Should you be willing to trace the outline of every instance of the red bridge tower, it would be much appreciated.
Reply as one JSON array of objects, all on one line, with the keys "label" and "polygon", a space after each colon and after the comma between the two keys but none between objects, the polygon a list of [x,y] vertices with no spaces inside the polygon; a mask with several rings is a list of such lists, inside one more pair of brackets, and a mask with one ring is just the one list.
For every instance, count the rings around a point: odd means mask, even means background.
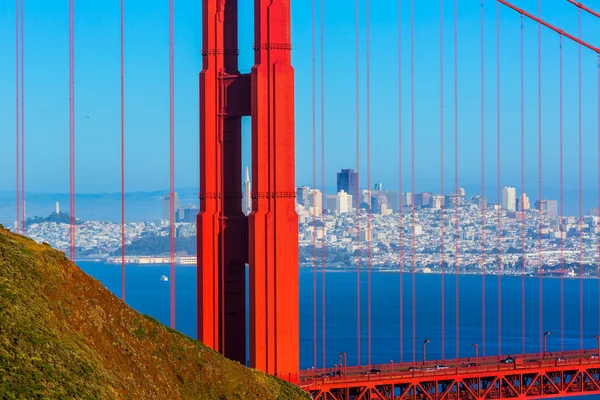
[{"label": "red bridge tower", "polygon": [[[265,372],[285,377],[296,373],[299,367],[298,238],[298,224],[295,210],[294,159],[294,73],[291,63],[290,0],[255,0],[255,62],[250,74],[240,74],[238,70],[238,13],[237,0],[203,0],[203,67],[200,77],[200,212],[197,218],[198,337],[202,342],[232,359],[246,363],[246,317],[245,264],[249,264],[250,366]],[[241,119],[244,115],[252,117],[252,213],[247,218],[242,211]]]}]

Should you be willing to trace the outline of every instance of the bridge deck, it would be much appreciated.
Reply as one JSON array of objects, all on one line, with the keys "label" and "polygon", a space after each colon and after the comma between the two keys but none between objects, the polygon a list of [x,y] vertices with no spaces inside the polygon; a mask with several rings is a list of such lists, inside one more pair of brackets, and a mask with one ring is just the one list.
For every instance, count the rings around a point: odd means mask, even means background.
[{"label": "bridge deck", "polygon": [[333,399],[337,400],[388,399],[402,400],[407,399],[489,399],[512,398],[545,398],[582,395],[600,394],[600,361],[597,350],[587,350],[556,353],[516,355],[513,363],[503,363],[508,357],[494,357],[468,358],[455,360],[433,361],[418,364],[408,363],[314,370],[301,371],[299,386],[310,393],[314,399],[324,400]]}]

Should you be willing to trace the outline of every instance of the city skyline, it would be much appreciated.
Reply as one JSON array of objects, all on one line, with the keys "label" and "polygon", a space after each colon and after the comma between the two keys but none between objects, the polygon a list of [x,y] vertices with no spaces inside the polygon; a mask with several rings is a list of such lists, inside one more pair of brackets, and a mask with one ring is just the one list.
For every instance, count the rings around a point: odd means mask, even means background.
[{"label": "city skyline", "polygon": [[[119,188],[119,99],[118,4],[78,3],[75,24],[76,46],[76,192],[117,192]],[[36,192],[68,191],[68,118],[63,118],[68,108],[67,5],[34,0],[25,5],[26,146],[25,187]],[[142,6],[128,2],[125,11],[126,63],[126,191],[154,191],[168,186],[168,102],[160,101],[168,92],[168,24],[166,4],[152,0]],[[345,83],[355,80],[354,55],[354,9],[336,0],[325,4],[325,93],[325,103],[325,166],[326,186],[335,186],[333,173],[343,167],[357,170],[366,178],[366,127],[364,98],[360,102],[360,165],[354,165],[355,154],[354,87]],[[197,80],[201,65],[200,3],[189,0],[177,2],[175,38],[176,186],[193,187],[198,185],[198,103]],[[415,2],[415,40],[429,45],[415,48],[415,182],[428,190],[439,184],[439,53],[427,50],[438,45],[439,36],[431,27],[440,17],[429,9],[428,2]],[[480,181],[479,145],[481,133],[479,95],[479,4],[458,2],[459,67],[459,179],[465,187]],[[371,56],[372,113],[371,118],[371,177],[383,181],[389,187],[398,180],[398,107],[397,57],[376,49]],[[519,140],[518,69],[510,60],[518,56],[519,22],[510,11],[500,7],[502,72],[501,125],[501,177],[503,186],[519,182],[518,144]],[[543,91],[543,182],[558,176],[557,81],[558,40],[551,32],[542,31]],[[537,90],[535,53],[537,29],[533,22],[525,20],[525,109],[529,114],[525,120],[525,186],[537,188]],[[495,51],[496,2],[484,1],[485,44],[486,86],[486,183],[496,180]],[[583,50],[583,188],[592,188],[597,180],[597,122],[593,116],[598,101],[594,93],[597,66],[595,55]],[[564,43],[564,154],[565,189],[576,190],[577,172],[577,142],[571,139],[576,133],[576,44]],[[297,184],[312,183],[310,85],[296,85],[296,124]],[[311,82],[310,3],[293,2],[292,34],[297,82]],[[404,184],[410,184],[410,49],[409,36],[410,1],[403,1],[403,136]],[[0,89],[7,94],[14,90],[13,3],[0,4],[0,33],[7,38],[0,46],[7,59],[0,71]],[[448,183],[454,179],[452,70],[447,70],[445,82],[445,175]],[[396,36],[396,2],[372,5],[371,16],[376,24],[371,33],[372,41],[388,41]],[[577,11],[566,2],[545,5],[541,17],[574,34],[577,30]],[[0,100],[0,139],[9,150],[14,140],[14,102],[7,95]],[[253,58],[251,22],[240,18],[240,69],[248,72]],[[359,82],[363,94],[365,81],[364,32],[364,5],[361,1]],[[452,43],[452,5],[449,1],[444,10],[446,43]],[[596,21],[583,14],[582,38],[595,37]],[[0,160],[0,171],[14,171],[14,153],[6,150]],[[249,165],[249,120],[243,119],[244,165]],[[14,188],[14,173],[0,173],[0,190]],[[520,6],[533,12],[538,7],[534,0],[523,0]],[[444,50],[445,66],[452,66],[453,49]],[[252,13],[252,4],[240,2],[240,14]],[[320,128],[317,132],[316,154],[320,154]],[[315,123],[320,127],[321,117],[317,112]],[[317,177],[321,168],[317,162]]]}]

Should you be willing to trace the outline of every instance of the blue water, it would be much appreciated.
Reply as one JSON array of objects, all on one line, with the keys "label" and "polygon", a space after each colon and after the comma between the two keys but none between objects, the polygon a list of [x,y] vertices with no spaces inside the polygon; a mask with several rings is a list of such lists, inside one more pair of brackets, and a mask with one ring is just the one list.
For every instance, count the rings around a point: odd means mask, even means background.
[{"label": "blue water", "polygon": [[[347,353],[349,365],[357,363],[357,272],[326,272],[326,362],[329,367],[338,362],[338,354],[343,351]],[[486,277],[486,341],[482,341],[482,325],[481,276],[461,275],[459,281],[459,357],[474,356],[473,341],[479,345],[480,354],[494,355],[498,353],[498,304],[497,277]],[[371,364],[400,361],[400,277],[398,273],[371,272]],[[441,304],[442,280],[440,275],[415,275],[415,358],[421,360],[423,339],[430,339],[427,349],[427,359],[441,359],[442,346],[441,333]],[[140,312],[153,316],[164,324],[169,324],[169,282],[160,281],[160,275],[169,275],[169,268],[165,265],[150,266],[126,266],[126,302]],[[521,277],[502,277],[502,342],[501,353],[506,354],[521,353]],[[176,289],[177,329],[196,339],[196,272],[194,267],[176,267]],[[300,352],[301,368],[309,368],[314,365],[313,312],[313,271],[308,269],[300,269]],[[560,279],[543,279],[543,330],[552,332],[547,341],[548,351],[559,351],[561,347],[560,302]],[[580,336],[579,321],[579,279],[564,279],[565,317],[564,349],[578,349]],[[525,278],[526,311],[526,352],[540,351],[539,298],[539,279]],[[595,348],[597,341],[592,337],[599,332],[598,309],[598,280],[583,280],[583,343],[585,348]],[[445,280],[445,358],[456,357],[455,275],[446,275]],[[403,281],[403,361],[413,360],[412,293],[411,274],[405,274]],[[121,296],[120,266],[79,261],[79,266],[86,272],[99,280],[117,296]],[[361,364],[369,363],[368,320],[368,276],[363,272],[361,279]],[[322,367],[321,284],[321,271],[317,275],[317,367]]]}]

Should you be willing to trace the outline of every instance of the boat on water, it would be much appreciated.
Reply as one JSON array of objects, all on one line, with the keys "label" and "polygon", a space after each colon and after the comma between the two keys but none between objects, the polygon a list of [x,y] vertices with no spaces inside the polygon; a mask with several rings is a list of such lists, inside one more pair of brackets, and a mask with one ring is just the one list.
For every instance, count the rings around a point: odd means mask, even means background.
[{"label": "boat on water", "polygon": [[165,282],[169,280],[167,276],[163,275],[160,277],[160,281],[161,281]]}]

